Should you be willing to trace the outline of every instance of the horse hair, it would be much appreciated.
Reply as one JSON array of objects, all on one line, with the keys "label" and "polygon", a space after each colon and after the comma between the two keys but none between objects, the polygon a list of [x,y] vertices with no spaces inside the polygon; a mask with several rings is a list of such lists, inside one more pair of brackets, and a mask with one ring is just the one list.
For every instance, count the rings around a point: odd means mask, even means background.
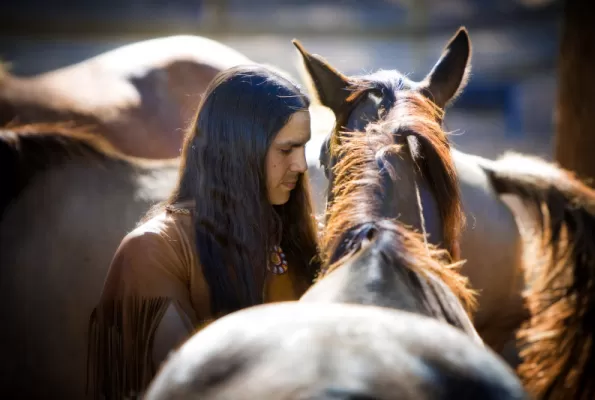
[{"label": "horse hair", "polygon": [[595,297],[594,293],[595,271],[595,191],[581,182],[571,173],[537,158],[512,154],[508,154],[497,161],[484,166],[498,193],[517,195],[527,205],[536,211],[541,235],[536,237],[541,251],[536,256],[533,264],[527,266],[527,274],[535,274],[529,288],[524,295],[531,317],[519,332],[518,337],[524,347],[521,353],[523,361],[519,368],[519,373],[525,385],[537,398],[548,399],[595,399],[595,348],[593,341],[595,330]]}]

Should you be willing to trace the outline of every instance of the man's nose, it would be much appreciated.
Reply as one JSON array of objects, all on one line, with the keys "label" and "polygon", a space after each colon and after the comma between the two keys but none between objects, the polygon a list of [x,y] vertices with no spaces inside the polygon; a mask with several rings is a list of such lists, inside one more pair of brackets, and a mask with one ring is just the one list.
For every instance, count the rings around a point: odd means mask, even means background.
[{"label": "man's nose", "polygon": [[306,172],[308,167],[307,164],[305,151],[305,147],[302,147],[299,152],[296,152],[295,159],[293,160],[292,167],[292,171],[295,172],[304,173]]}]

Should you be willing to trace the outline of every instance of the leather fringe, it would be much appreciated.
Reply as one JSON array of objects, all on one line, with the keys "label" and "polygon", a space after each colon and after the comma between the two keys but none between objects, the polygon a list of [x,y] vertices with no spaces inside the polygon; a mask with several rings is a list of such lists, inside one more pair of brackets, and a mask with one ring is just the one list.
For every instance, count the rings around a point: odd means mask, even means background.
[{"label": "leather fringe", "polygon": [[114,400],[133,399],[139,399],[157,372],[152,357],[153,343],[156,331],[172,299],[163,297],[155,298],[129,297],[121,299],[104,302],[92,311],[89,323],[87,366],[87,394],[91,386],[96,399]]}]

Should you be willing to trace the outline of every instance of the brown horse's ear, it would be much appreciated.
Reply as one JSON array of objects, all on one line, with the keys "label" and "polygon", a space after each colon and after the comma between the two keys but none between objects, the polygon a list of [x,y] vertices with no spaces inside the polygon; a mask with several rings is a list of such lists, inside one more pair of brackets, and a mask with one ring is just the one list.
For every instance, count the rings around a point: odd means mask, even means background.
[{"label": "brown horse's ear", "polygon": [[310,81],[314,94],[319,100],[322,105],[329,108],[337,115],[338,111],[347,100],[350,94],[349,89],[349,78],[338,71],[319,55],[308,53],[299,41],[295,39],[292,42],[301,55],[308,79]]},{"label": "brown horse's ear", "polygon": [[429,98],[435,102],[439,107],[443,108],[461,92],[466,85],[468,76],[470,71],[471,45],[467,30],[462,26],[451,39],[445,48],[440,58],[431,71],[422,82],[421,86]]}]

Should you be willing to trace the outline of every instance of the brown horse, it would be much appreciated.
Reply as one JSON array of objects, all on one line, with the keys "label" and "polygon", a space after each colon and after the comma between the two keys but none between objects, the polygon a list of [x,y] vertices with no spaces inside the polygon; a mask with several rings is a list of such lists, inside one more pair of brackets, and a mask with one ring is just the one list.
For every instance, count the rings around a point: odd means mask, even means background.
[{"label": "brown horse", "polygon": [[[595,301],[590,289],[595,273],[595,249],[590,232],[595,228],[594,212],[595,194],[570,174],[551,165],[524,157],[522,163],[511,163],[510,157],[494,162],[453,150],[452,152],[463,199],[463,210],[473,225],[464,230],[461,239],[461,257],[468,260],[461,271],[470,278],[472,288],[480,290],[479,311],[476,315],[475,325],[484,340],[499,352],[527,318],[529,322],[519,334],[525,347],[522,354],[524,363],[519,370],[528,388],[539,398],[594,398],[595,382],[590,378],[595,370],[595,350],[591,344],[595,330],[591,322]],[[310,54],[300,47],[307,70],[322,103],[335,111],[338,126],[364,126],[395,106],[399,97],[406,93],[416,92],[425,96],[443,109],[462,88],[469,70],[470,43],[466,30],[461,29],[448,44],[441,58],[422,82],[412,82],[396,71],[387,71],[363,77],[346,77],[318,56]],[[528,207],[513,209],[519,218],[533,212],[537,218],[538,235],[527,234],[526,265],[523,261],[521,232],[512,219],[513,213],[500,198],[510,194],[520,197]],[[427,200],[422,197],[425,225],[438,232],[448,226],[448,222],[425,206]],[[328,144],[321,149],[322,163],[328,153]],[[407,208],[400,209],[403,218],[412,218]],[[441,237],[430,236],[431,242],[440,243]],[[537,244],[537,253],[531,252],[533,243]],[[523,305],[523,294],[527,302],[528,308]]]},{"label": "brown horse", "polygon": [[[479,306],[473,317],[475,327],[485,342],[499,353],[506,343],[514,339],[514,333],[527,316],[520,293],[524,287],[521,272],[523,267],[522,255],[523,242],[513,214],[494,189],[487,174],[478,164],[475,157],[451,150],[467,225],[461,236],[454,230],[450,230],[451,223],[445,217],[453,214],[440,214],[435,199],[429,190],[420,189],[419,194],[423,210],[423,220],[419,218],[419,209],[411,206],[416,202],[402,202],[394,212],[399,214],[399,218],[416,229],[430,234],[429,241],[435,244],[443,244],[456,261],[460,257],[466,261],[461,270],[462,274],[468,277],[472,286],[478,293]],[[414,93],[433,100],[440,110],[455,97],[465,84],[469,72],[470,44],[466,31],[461,29],[447,45],[442,56],[424,80],[420,82],[412,82],[397,71],[382,71],[366,76],[347,77],[334,68],[320,56],[308,53],[299,43],[295,42],[304,62],[307,78],[312,84],[312,91],[322,104],[332,110],[336,117],[335,130],[328,136],[321,149],[320,160],[322,164],[333,165],[329,152],[332,143],[342,129],[351,130],[364,128],[370,121],[376,121],[398,103],[398,97],[404,93]],[[414,196],[410,186],[400,192],[410,198]],[[441,123],[442,113],[437,113],[436,122]],[[333,179],[332,170],[328,170],[329,182]],[[328,202],[332,201],[332,192],[328,191]],[[460,252],[456,249],[460,239]]]},{"label": "brown horse", "polygon": [[99,55],[79,63],[33,77],[23,78],[10,75],[7,71],[0,71],[0,127],[10,123],[24,124],[29,123],[64,122],[92,126],[95,132],[105,137],[118,149],[124,153],[133,156],[160,159],[177,157],[182,143],[184,128],[195,112],[204,89],[216,74],[225,69],[239,64],[252,63],[246,56],[218,42],[200,36],[173,36],[134,43]]},{"label": "brown horse", "polygon": [[485,400],[519,400],[528,398],[513,371],[490,350],[472,341],[460,330],[430,318],[386,308],[349,304],[285,302],[253,307],[225,316],[194,335],[166,361],[144,396],[145,400],[188,400],[193,399],[216,400],[297,400],[306,399],[329,400],[391,400],[395,399],[412,400],[480,399]]},{"label": "brown horse", "polygon": [[98,300],[111,259],[123,236],[134,228],[137,222],[152,204],[166,199],[176,182],[179,162],[175,160],[160,161],[135,159],[118,153],[107,141],[99,136],[48,125],[32,125],[0,131],[0,313],[3,362],[0,373],[0,392],[7,398],[45,398],[84,399],[85,395],[88,318]]}]

